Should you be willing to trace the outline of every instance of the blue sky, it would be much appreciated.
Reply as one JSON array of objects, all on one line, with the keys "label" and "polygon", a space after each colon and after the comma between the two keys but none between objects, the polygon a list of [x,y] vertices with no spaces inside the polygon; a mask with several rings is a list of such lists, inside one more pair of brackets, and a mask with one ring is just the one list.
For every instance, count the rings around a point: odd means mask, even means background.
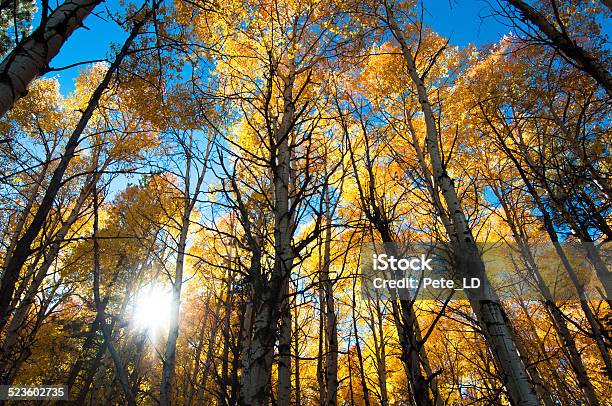
[{"label": "blue sky", "polygon": [[[489,14],[490,8],[485,0],[426,0],[424,19],[426,23],[439,33],[450,38],[452,44],[463,46],[473,43],[477,45],[495,43],[504,34],[508,29],[490,17],[483,18]],[[119,0],[108,0],[97,9],[99,16],[90,15],[85,22],[86,29],[80,29],[75,32],[64,46],[58,56],[52,61],[51,67],[58,68],[82,61],[101,59],[107,56],[111,42],[119,43],[126,35],[114,22],[106,17],[109,11],[117,10],[119,6]],[[58,72],[52,72],[47,76],[57,76],[61,85],[62,93],[66,94],[74,89],[74,79],[80,68],[72,68]]]},{"label": "blue sky", "polygon": [[508,28],[501,24],[491,17],[491,7],[489,2],[484,0],[424,0],[425,10],[424,21],[437,32],[446,37],[450,38],[451,44],[465,46],[471,43],[477,45],[496,43],[503,35],[509,32]]},{"label": "blue sky", "polygon": [[[425,7],[424,19],[426,24],[442,35],[449,38],[452,45],[466,46],[470,44],[480,45],[496,43],[503,35],[509,33],[509,28],[501,23],[491,16],[491,5],[496,1],[478,0],[423,0]],[[120,43],[127,34],[121,30],[116,23],[108,18],[109,13],[120,9],[120,0],[107,0],[96,9],[98,16],[91,14],[85,22],[86,29],[81,28],[75,32],[64,46],[58,56],[52,61],[51,66],[56,68],[82,61],[101,59],[108,55],[109,45],[113,43]],[[66,94],[74,89],[74,79],[78,73],[79,67],[57,72],[52,72],[47,76],[57,76],[60,82],[62,93]],[[608,36],[612,36],[612,24],[609,18],[603,26]]]}]

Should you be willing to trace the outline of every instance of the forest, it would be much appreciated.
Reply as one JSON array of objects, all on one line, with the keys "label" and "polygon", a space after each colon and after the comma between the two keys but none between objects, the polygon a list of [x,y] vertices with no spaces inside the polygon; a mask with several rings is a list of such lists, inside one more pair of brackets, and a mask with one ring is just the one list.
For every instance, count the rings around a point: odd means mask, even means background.
[{"label": "forest", "polygon": [[[612,403],[612,255],[612,151],[612,2],[608,0],[173,0],[1,0],[0,5],[0,371],[0,387],[64,387],[63,399],[0,399],[1,404],[150,405],[416,405],[606,406]],[[448,255],[443,276],[448,280],[479,280],[479,284],[459,295],[448,289],[435,296],[381,294],[364,286],[372,246],[401,257],[409,244],[443,244]],[[440,6],[471,9],[503,32],[492,43],[456,43],[433,27],[430,10]],[[97,42],[80,44],[81,49],[98,49],[105,57],[92,60],[73,52],[69,64],[55,61],[87,29]],[[72,69],[74,87],[66,89],[63,76]],[[94,28],[101,19],[119,35]],[[491,252],[506,258],[495,266]]]}]

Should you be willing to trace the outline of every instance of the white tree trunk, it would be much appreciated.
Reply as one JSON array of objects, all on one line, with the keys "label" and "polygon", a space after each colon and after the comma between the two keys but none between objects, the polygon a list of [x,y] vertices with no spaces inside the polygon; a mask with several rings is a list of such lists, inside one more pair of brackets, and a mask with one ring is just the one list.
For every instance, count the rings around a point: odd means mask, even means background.
[{"label": "white tree trunk", "polygon": [[102,0],[67,0],[51,14],[45,24],[39,27],[19,44],[4,60],[0,65],[1,78],[0,83],[0,118],[13,107],[15,102],[26,94],[28,85],[37,77],[45,73],[52,58],[57,55],[62,46],[74,31],[83,24],[84,20]]},{"label": "white tree trunk", "polygon": [[[526,2],[521,0],[508,0],[506,1],[519,11],[522,22],[528,22],[534,26],[549,40],[552,47],[563,54],[567,58],[574,62],[574,66],[591,76],[594,79],[602,86],[609,96],[612,96],[612,75],[606,62],[584,48],[578,45],[567,33],[564,26],[559,30],[552,24],[548,20],[545,15],[540,12]],[[609,5],[609,0],[604,0],[605,5]]]},{"label": "white tree trunk", "polygon": [[[265,404],[269,386],[275,342],[279,332],[277,326],[279,319],[285,314],[286,300],[291,270],[293,266],[293,256],[292,247],[293,227],[290,209],[289,193],[291,153],[289,138],[295,115],[295,106],[293,98],[293,87],[295,79],[295,67],[290,65],[290,72],[283,78],[283,114],[280,124],[273,134],[271,147],[270,166],[273,177],[272,181],[274,188],[273,213],[274,217],[274,266],[270,281],[255,289],[256,316],[253,331],[253,337],[248,353],[248,361],[241,380],[241,391],[240,404],[258,405]],[[278,405],[288,404],[290,396],[290,375],[291,369],[290,342],[283,339],[278,370]],[[290,313],[286,325],[291,330]],[[284,348],[284,343],[288,343],[289,347]]]},{"label": "white tree trunk", "polygon": [[266,404],[273,359],[275,335],[272,326],[271,320],[275,311],[271,296],[275,296],[269,290],[263,293],[261,300],[261,305],[257,307],[256,316],[253,327],[254,333],[249,347],[247,351],[245,366],[241,380],[240,404],[257,406]]},{"label": "white tree trunk", "polygon": [[288,299],[290,274],[293,260],[291,244],[292,236],[292,230],[289,198],[290,170],[291,155],[289,143],[289,137],[295,114],[295,108],[293,100],[294,68],[284,79],[283,100],[283,114],[280,126],[274,137],[276,163],[274,173],[274,188],[275,250],[274,279],[281,281],[282,291],[280,306],[280,315],[282,319],[279,347],[278,385],[277,403],[282,406],[288,405],[290,400],[291,361],[290,352],[291,318]]},{"label": "white tree trunk", "polygon": [[[51,210],[54,201],[62,185],[63,177],[81,140],[81,137],[103,94],[107,89],[112,78],[131,48],[131,44],[152,15],[154,10],[150,10],[141,20],[135,23],[130,34],[107,71],[104,77],[91,96],[88,104],[66,144],[65,150],[55,169],[41,201],[30,223],[15,245],[10,258],[4,266],[0,288],[0,325],[4,327],[10,312],[10,305],[13,298],[16,283],[23,266],[32,252],[31,246],[43,227]],[[158,3],[154,5],[155,9],[159,4]]]},{"label": "white tree trunk", "polygon": [[498,370],[506,387],[511,403],[517,406],[538,405],[539,403],[528,377],[523,363],[516,349],[508,319],[495,294],[485,273],[485,268],[456,192],[453,182],[445,170],[439,149],[439,136],[434,115],[423,80],[419,73],[412,53],[401,30],[394,19],[392,11],[385,1],[386,21],[393,35],[400,45],[409,75],[416,89],[420,106],[423,113],[426,126],[426,140],[434,178],[439,185],[449,213],[453,228],[452,233],[449,237],[454,246],[458,272],[464,277],[478,277],[481,281],[481,288],[476,292],[467,291],[469,300],[486,337],[488,345],[495,358]]},{"label": "white tree trunk", "polygon": [[[599,406],[599,402],[595,393],[594,388],[589,378],[574,339],[568,327],[565,316],[558,306],[554,302],[554,298],[544,279],[541,274],[535,259],[529,248],[529,242],[519,230],[516,222],[519,217],[511,209],[511,204],[506,201],[506,196],[503,191],[498,192],[493,188],[495,194],[500,202],[508,223],[518,247],[523,261],[535,280],[537,286],[544,299],[544,304],[552,320],[554,329],[563,345],[565,353],[575,373],[578,385],[588,406]],[[540,393],[540,397],[545,405],[549,400],[548,394]],[[523,312],[531,323],[531,317],[522,303]],[[537,372],[537,365],[533,365],[530,369]],[[534,379],[534,384],[537,391],[539,386]],[[540,390],[540,392],[545,392],[545,390]],[[530,375],[534,376],[535,372]]]}]

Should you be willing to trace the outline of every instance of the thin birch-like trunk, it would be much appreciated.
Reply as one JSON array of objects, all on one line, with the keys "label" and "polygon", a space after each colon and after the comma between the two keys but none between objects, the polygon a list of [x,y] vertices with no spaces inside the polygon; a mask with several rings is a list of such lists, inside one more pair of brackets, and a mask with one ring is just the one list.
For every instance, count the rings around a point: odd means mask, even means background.
[{"label": "thin birch-like trunk", "polygon": [[70,163],[81,140],[82,135],[102,96],[108,87],[117,70],[128,53],[134,40],[152,15],[158,4],[157,2],[155,7],[151,10],[139,21],[135,23],[128,37],[91,97],[73,132],[67,142],[64,153],[59,161],[39,206],[31,222],[22,236],[16,244],[11,256],[4,267],[0,288],[0,325],[4,325],[8,317],[16,283],[23,267],[32,252],[31,246],[43,227],[51,210],[55,199],[62,185],[64,174]]},{"label": "thin birch-like trunk", "polygon": [[[261,287],[254,292],[257,305],[251,345],[249,349],[248,361],[241,381],[241,403],[255,406],[265,404],[268,392],[274,351],[274,344],[278,335],[276,325],[281,317],[281,304],[285,299],[293,263],[291,214],[289,209],[290,155],[289,137],[295,116],[295,103],[293,99],[293,87],[295,79],[295,66],[291,66],[289,73],[283,79],[283,114],[279,128],[274,132],[272,140],[273,144],[270,164],[272,168],[274,192],[273,206],[274,226],[274,266],[270,280],[265,288]],[[279,366],[279,381],[286,382],[285,375],[290,374],[290,359]],[[290,399],[284,384],[279,395],[279,404]]]},{"label": "thin birch-like trunk", "polygon": [[579,303],[584,313],[591,328],[592,333],[604,362],[608,375],[612,374],[612,362],[605,342],[606,332],[601,330],[599,323],[590,307],[584,288],[560,243],[550,214],[518,160],[507,146],[501,140],[500,145],[517,170],[523,182],[541,214],[544,228],[549,237],[550,241],[553,245],[554,249],[576,290],[579,299]]},{"label": "thin birch-like trunk", "polygon": [[[193,131],[190,130],[185,152],[186,160],[185,173],[183,179],[184,183],[182,197],[183,201],[178,242],[176,248],[176,259],[174,279],[172,283],[172,299],[170,307],[170,318],[169,329],[163,358],[162,375],[160,390],[160,406],[169,406],[172,402],[172,396],[171,392],[175,376],[176,348],[179,332],[181,294],[183,282],[184,267],[188,233],[191,222],[190,218],[200,193],[207,171],[207,163],[214,139],[209,139],[202,162],[202,169],[198,173],[194,158]],[[192,170],[199,174],[195,179],[195,185],[191,191]]]},{"label": "thin birch-like trunk", "polygon": [[49,68],[49,63],[58,52],[66,41],[76,29],[82,26],[85,19],[102,0],[67,0],[50,14],[37,29],[17,45],[11,53],[7,55],[0,65],[1,78],[0,83],[0,118],[12,108],[15,102],[26,94],[28,85],[37,77],[47,72]]},{"label": "thin birch-like trunk", "polygon": [[16,343],[20,328],[23,326],[34,302],[37,293],[50,268],[54,262],[61,248],[61,243],[67,235],[73,225],[79,217],[82,207],[94,184],[98,181],[100,176],[96,172],[96,176],[90,176],[81,190],[71,211],[68,217],[54,237],[55,241],[49,250],[45,252],[45,259],[34,275],[32,279],[25,290],[24,296],[20,301],[9,323],[2,345],[2,353],[6,356],[13,352],[13,347]]},{"label": "thin birch-like trunk", "polygon": [[[599,402],[595,393],[594,388],[589,378],[573,337],[567,325],[566,317],[555,303],[551,292],[540,272],[538,266],[525,238],[518,230],[516,222],[514,220],[516,217],[506,199],[505,191],[493,187],[493,191],[499,200],[506,216],[508,224],[511,230],[525,264],[536,282],[537,287],[544,299],[544,304],[552,320],[553,328],[563,344],[563,348],[568,357],[571,366],[576,376],[578,385],[588,405],[594,406],[598,406]],[[529,316],[527,310],[522,306],[525,315]]]},{"label": "thin birch-like trunk", "polygon": [[[352,317],[352,333],[355,337],[355,347],[359,365],[358,365],[360,381],[362,387],[364,406],[370,406],[370,395],[365,374],[366,372],[364,366],[363,356],[358,331],[356,307],[357,309],[356,296],[356,284],[357,278],[353,278],[352,301],[351,305]],[[351,356],[349,351],[349,373],[351,372],[350,363]],[[350,332],[349,335],[349,349],[351,348],[350,343]],[[351,382],[351,392],[352,390],[352,384]]]},{"label": "thin birch-like trunk", "polygon": [[295,404],[299,406],[302,405],[301,392],[301,386],[300,363],[300,350],[299,329],[298,308],[296,305],[296,312],[293,318],[294,318],[295,323],[294,327],[295,331],[293,343],[294,345],[295,371]]},{"label": "thin birch-like trunk", "polygon": [[574,62],[575,66],[595,79],[603,88],[607,92],[608,96],[612,96],[612,75],[609,70],[609,67],[595,55],[583,48],[570,38],[563,26],[560,30],[550,23],[544,15],[524,1],[520,0],[507,0],[507,2],[517,9],[521,14],[522,19],[531,23],[541,32],[545,35],[555,49]]},{"label": "thin birch-like trunk", "polygon": [[[422,374],[421,365],[429,375],[430,370],[420,333],[420,329],[411,300],[399,300],[393,296],[391,300],[392,312],[400,343],[401,359],[408,377],[409,384],[418,398],[414,400],[420,405],[432,405],[433,403],[428,393],[430,388],[436,399],[438,399],[436,386]],[[385,249],[390,256],[398,257],[387,215],[382,209],[376,198],[375,181],[375,176],[373,172],[368,142],[366,138],[365,149],[366,168],[368,172],[368,184],[362,188],[359,176],[355,176],[362,207],[369,221],[380,235]],[[358,173],[349,136],[344,122],[345,133],[349,147],[354,174]],[[367,194],[365,191],[367,185]]]},{"label": "thin birch-like trunk", "polygon": [[325,195],[326,219],[326,227],[324,237],[324,242],[323,263],[321,275],[321,282],[323,286],[324,297],[324,307],[326,326],[324,331],[319,334],[324,334],[327,342],[327,349],[325,357],[325,368],[327,389],[326,390],[326,405],[333,406],[337,405],[338,377],[338,340],[337,321],[333,291],[333,285],[330,278],[331,254],[332,223],[330,206],[329,191],[326,186]]},{"label": "thin birch-like trunk", "polygon": [[185,193],[184,197],[185,201],[182,214],[180,235],[177,247],[177,258],[175,268],[174,280],[172,284],[172,299],[170,309],[170,326],[163,359],[162,378],[160,390],[160,406],[169,406],[171,403],[171,392],[175,371],[176,347],[179,331],[179,318],[180,302],[183,279],[183,275],[187,235],[190,223],[190,216],[189,181],[189,177],[190,163],[188,159],[185,183]]},{"label": "thin birch-like trunk", "polygon": [[452,243],[459,273],[465,277],[478,277],[482,284],[478,292],[468,292],[468,297],[478,321],[486,337],[488,345],[495,358],[497,368],[506,387],[511,403],[517,406],[534,406],[539,404],[533,388],[528,378],[525,367],[516,349],[509,320],[491,287],[485,272],[485,268],[457,195],[455,187],[443,164],[439,148],[439,137],[436,121],[422,77],[418,72],[414,58],[402,31],[397,24],[389,3],[385,1],[385,21],[399,45],[410,77],[416,90],[426,126],[426,142],[434,178],[439,185],[449,213],[453,228],[453,235],[448,235]]},{"label": "thin birch-like trunk", "polygon": [[[201,326],[199,330],[196,351],[194,355],[194,366],[192,371],[190,371],[190,376],[187,380],[187,386],[186,390],[187,394],[185,404],[189,406],[192,404],[194,396],[197,398],[196,394],[199,390],[198,381],[200,370],[201,362],[200,360],[204,343],[204,335],[206,330],[209,325],[208,321],[212,318],[208,309],[204,318],[203,318]],[[206,298],[204,302],[207,309],[210,304],[210,293]]]}]

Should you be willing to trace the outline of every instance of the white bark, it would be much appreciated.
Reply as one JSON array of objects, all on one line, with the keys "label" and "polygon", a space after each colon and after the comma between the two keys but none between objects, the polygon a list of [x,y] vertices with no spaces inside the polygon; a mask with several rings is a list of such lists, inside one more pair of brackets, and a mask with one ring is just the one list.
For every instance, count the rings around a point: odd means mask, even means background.
[{"label": "white bark", "polygon": [[[412,395],[416,404],[421,405],[434,405],[427,389],[431,388],[434,398],[438,400],[438,393],[436,383],[427,379],[432,375],[422,341],[419,324],[410,300],[399,299],[392,294],[391,302],[393,319],[398,333],[401,351],[401,359],[407,373]],[[379,233],[388,255],[398,257],[396,249],[388,218],[376,196],[375,185],[375,177],[372,168],[368,143],[366,138],[365,146],[366,166],[368,174],[367,197],[356,174],[356,179],[362,203],[362,208],[366,212],[366,216]],[[351,151],[351,158],[355,174],[358,173]],[[424,376],[421,366],[428,377]],[[347,139],[350,148],[350,137]]]},{"label": "white bark", "polygon": [[420,106],[423,113],[426,126],[426,140],[434,178],[442,192],[453,228],[452,233],[449,237],[454,246],[458,272],[464,277],[478,277],[481,281],[481,290],[468,295],[471,305],[487,339],[487,343],[494,356],[498,370],[506,387],[512,405],[538,405],[539,403],[528,377],[525,368],[514,343],[509,321],[491,286],[485,273],[485,268],[456,192],[453,181],[448,175],[443,164],[438,144],[439,136],[434,115],[423,80],[418,71],[413,55],[401,30],[397,24],[388,3],[385,2],[386,21],[393,35],[400,45],[409,75],[416,89]]},{"label": "white bark", "polygon": [[[293,254],[291,245],[293,234],[293,228],[290,210],[289,193],[291,155],[289,137],[295,117],[295,106],[293,98],[293,87],[295,79],[295,66],[290,66],[290,72],[283,79],[283,114],[280,124],[273,134],[270,161],[273,176],[274,194],[273,206],[274,224],[274,268],[269,282],[264,285],[255,284],[256,319],[253,328],[253,337],[247,356],[248,360],[241,381],[240,404],[259,405],[265,404],[269,387],[275,342],[279,332],[276,327],[281,316],[288,317],[288,328],[291,329],[290,316],[285,315],[287,293],[290,274],[293,264]],[[290,339],[288,348],[279,348],[280,354],[278,373],[278,405],[288,404],[290,395]]]},{"label": "white bark", "polygon": [[[516,222],[519,217],[513,212],[511,206],[506,199],[506,195],[503,190],[498,191],[494,186],[493,191],[500,202],[506,218],[506,222],[509,226],[519,249],[522,258],[527,268],[535,280],[537,286],[544,299],[544,303],[552,320],[554,329],[558,336],[570,363],[575,373],[578,385],[588,405],[593,406],[598,406],[599,404],[594,388],[589,378],[574,339],[567,325],[566,318],[564,314],[554,302],[553,295],[544,280],[540,272],[535,259],[529,248],[529,245],[524,233],[519,232],[517,223]],[[545,405],[548,401],[548,395],[540,393],[540,397]],[[531,373],[532,377],[537,374],[537,366],[535,365],[530,368],[533,372]],[[529,314],[526,310],[524,305],[522,305],[524,314],[531,320]],[[535,379],[534,382],[537,391],[539,386]]]},{"label": "white bark", "polygon": [[242,377],[241,382],[240,404],[257,406],[266,404],[268,389],[273,358],[274,334],[270,329],[271,325],[270,321],[273,309],[269,305],[269,294],[266,294],[262,305],[257,308],[257,313],[253,328],[254,332],[250,347],[248,348],[247,361]]},{"label": "white bark", "polygon": [[[104,77],[91,96],[88,104],[66,144],[65,150],[55,169],[39,206],[26,230],[15,245],[10,258],[4,266],[0,288],[0,325],[4,326],[10,312],[10,305],[13,298],[16,283],[23,266],[32,252],[31,246],[43,227],[51,210],[54,201],[62,185],[63,177],[70,163],[81,140],[81,137],[103,94],[107,89],[115,73],[128,53],[135,38],[151,16],[153,10],[150,10],[143,19],[135,23],[133,29],[107,71]],[[154,5],[156,9],[158,3]]]},{"label": "white bark", "polygon": [[[567,58],[574,62],[574,66],[591,76],[594,79],[602,86],[609,96],[612,96],[612,74],[606,61],[599,58],[593,53],[577,44],[577,42],[569,36],[563,25],[559,29],[549,22],[545,15],[540,12],[526,2],[521,0],[508,0],[506,1],[519,11],[522,22],[527,22],[532,25],[547,38],[554,49],[560,52]],[[604,0],[605,4],[609,4],[609,0]]]},{"label": "white bark", "polygon": [[290,354],[291,318],[288,300],[290,274],[293,261],[291,243],[292,238],[291,225],[291,216],[289,206],[290,165],[291,155],[289,143],[289,137],[295,114],[295,106],[293,100],[294,67],[284,80],[283,99],[283,115],[278,132],[275,137],[276,167],[274,171],[274,207],[275,229],[275,261],[274,268],[275,277],[282,283],[281,312],[282,323],[279,345],[278,387],[278,405],[288,405],[290,398],[291,359]]},{"label": "white bark", "polygon": [[59,51],[65,42],[76,29],[81,26],[84,20],[102,0],[67,0],[51,14],[45,24],[40,26],[29,36],[20,43],[4,60],[0,65],[0,118],[13,107],[14,103],[26,94],[28,85],[37,77],[45,73],[51,60]]},{"label": "white bark", "polygon": [[98,192],[94,185],[93,196],[93,208],[94,212],[93,231],[93,251],[94,267],[93,271],[94,287],[94,299],[96,308],[101,324],[101,329],[106,346],[112,358],[115,368],[116,376],[120,383],[126,398],[128,406],[137,406],[128,381],[127,374],[125,370],[119,354],[113,342],[110,330],[106,322],[106,317],[103,302],[100,297],[100,276],[101,272],[100,259],[100,250],[98,238],[98,233],[99,229],[98,225],[99,219],[98,208]]},{"label": "white bark", "polygon": [[572,265],[566,255],[559,241],[556,231],[555,231],[552,217],[521,165],[517,158],[507,146],[502,142],[500,145],[508,157],[513,163],[542,216],[542,220],[544,228],[549,237],[554,248],[576,290],[579,299],[579,303],[584,313],[591,328],[593,336],[601,353],[607,371],[612,371],[612,360],[609,355],[607,345],[605,344],[607,332],[599,328],[599,323],[590,307],[583,284],[579,279]]}]

